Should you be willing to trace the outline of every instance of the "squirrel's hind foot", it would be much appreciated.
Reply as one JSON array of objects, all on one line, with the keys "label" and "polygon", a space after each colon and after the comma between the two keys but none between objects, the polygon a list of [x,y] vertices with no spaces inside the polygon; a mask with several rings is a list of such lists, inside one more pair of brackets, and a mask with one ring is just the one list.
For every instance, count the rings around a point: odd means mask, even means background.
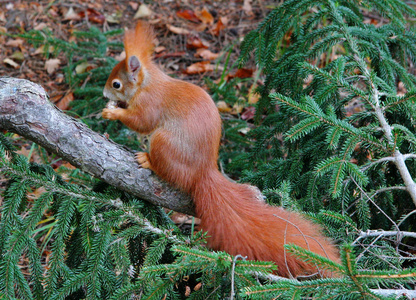
[{"label": "squirrel's hind foot", "polygon": [[135,158],[138,162],[141,167],[144,168],[148,169],[152,169],[151,166],[149,154],[146,152],[139,152],[135,154]]}]

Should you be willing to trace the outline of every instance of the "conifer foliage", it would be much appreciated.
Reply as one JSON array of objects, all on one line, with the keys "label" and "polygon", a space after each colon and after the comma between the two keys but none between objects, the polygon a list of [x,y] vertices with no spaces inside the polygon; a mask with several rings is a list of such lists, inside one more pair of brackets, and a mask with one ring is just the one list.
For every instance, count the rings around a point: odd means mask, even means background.
[{"label": "conifer foliage", "polygon": [[[253,143],[252,151],[235,160],[234,165],[244,171],[245,179],[261,187],[270,200],[294,209],[307,210],[312,218],[324,224],[332,237],[352,244],[343,250],[344,278],[292,283],[283,281],[276,284],[247,289],[246,294],[254,299],[279,295],[300,297],[312,294],[324,298],[330,295],[336,299],[362,299],[383,297],[369,290],[377,280],[391,287],[389,279],[402,278],[413,287],[415,267],[411,249],[414,244],[414,214],[416,202],[415,127],[415,91],[416,78],[413,71],[416,60],[416,35],[414,27],[407,20],[415,16],[415,11],[402,1],[393,0],[379,1],[294,1],[288,0],[272,11],[258,27],[246,36],[241,48],[240,65],[253,57],[265,76],[264,84],[258,89],[261,98],[256,108],[259,126],[250,133]],[[379,234],[374,239],[362,231],[381,228],[392,231],[392,235],[406,230],[411,238],[406,246],[400,238],[393,243]],[[299,257],[319,263],[323,260],[291,248]],[[403,273],[394,275],[386,271],[391,268]]]},{"label": "conifer foliage", "polygon": [[[254,152],[241,158],[247,163],[255,164],[258,171],[245,174],[246,178],[265,189],[275,189],[285,181],[304,207],[313,207],[315,211],[324,208],[355,215],[361,229],[368,229],[373,224],[377,224],[378,228],[392,225],[383,214],[370,214],[375,206],[370,203],[374,200],[390,215],[398,213],[395,201],[400,201],[404,207],[412,208],[416,205],[415,162],[415,90],[416,78],[411,70],[416,60],[416,33],[406,21],[406,17],[413,17],[416,13],[400,0],[376,1],[306,1],[286,1],[266,17],[256,30],[248,34],[242,46],[241,64],[245,62],[253,51],[256,61],[266,76],[264,84],[259,90],[262,96],[257,108],[258,119],[267,115],[252,135],[256,139]],[[276,55],[278,49],[283,49],[282,54]]]}]

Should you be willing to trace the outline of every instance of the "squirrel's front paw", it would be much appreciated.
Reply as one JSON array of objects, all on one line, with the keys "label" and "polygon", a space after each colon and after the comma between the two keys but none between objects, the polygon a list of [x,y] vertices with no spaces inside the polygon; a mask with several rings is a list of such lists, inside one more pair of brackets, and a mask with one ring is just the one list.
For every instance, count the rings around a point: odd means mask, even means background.
[{"label": "squirrel's front paw", "polygon": [[104,108],[102,112],[102,116],[104,119],[113,120],[117,120],[119,117],[119,108]]}]

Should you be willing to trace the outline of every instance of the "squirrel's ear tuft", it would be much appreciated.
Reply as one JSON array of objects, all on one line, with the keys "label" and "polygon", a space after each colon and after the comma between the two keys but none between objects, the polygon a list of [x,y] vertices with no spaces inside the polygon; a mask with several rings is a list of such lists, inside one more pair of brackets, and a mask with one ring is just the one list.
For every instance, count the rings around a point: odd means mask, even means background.
[{"label": "squirrel's ear tuft", "polygon": [[141,64],[137,56],[133,55],[128,58],[128,60],[127,65],[129,73],[133,79],[136,79],[137,77],[138,72],[140,71],[141,65]]}]

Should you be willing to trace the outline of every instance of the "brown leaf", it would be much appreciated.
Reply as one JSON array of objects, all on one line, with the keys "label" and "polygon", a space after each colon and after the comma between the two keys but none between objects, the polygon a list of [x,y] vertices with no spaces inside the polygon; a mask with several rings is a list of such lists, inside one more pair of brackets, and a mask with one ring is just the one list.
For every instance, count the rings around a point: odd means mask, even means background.
[{"label": "brown leaf", "polygon": [[26,157],[28,157],[30,152],[30,149],[28,149],[24,146],[23,146],[18,150],[17,149],[16,153]]},{"label": "brown leaf", "polygon": [[187,41],[186,47],[189,49],[208,48],[209,47],[209,43],[206,41],[202,40],[197,36],[190,36],[187,40]]},{"label": "brown leaf", "polygon": [[186,10],[181,10],[176,12],[176,15],[179,17],[183,18],[192,22],[199,23],[200,21],[200,20],[197,16],[194,11],[189,9],[184,9]]},{"label": "brown leaf", "polygon": [[196,14],[196,15],[204,24],[208,24],[210,25],[214,23],[214,18],[210,12],[205,8],[204,7],[201,11],[197,11]]},{"label": "brown leaf", "polygon": [[175,224],[179,225],[180,224],[190,224],[194,223],[195,225],[199,225],[200,223],[200,219],[196,218],[193,218],[192,216],[185,214],[177,212],[173,212],[170,214],[170,218]]},{"label": "brown leaf", "polygon": [[15,60],[19,61],[23,61],[24,59],[24,54],[20,51],[15,51],[10,57]]},{"label": "brown leaf", "polygon": [[48,191],[43,187],[39,187],[41,188],[38,188],[32,192],[27,194],[28,198],[33,200],[37,199],[43,194]]},{"label": "brown leaf", "polygon": [[249,3],[253,0],[244,0],[244,3],[242,8],[246,15],[250,16],[254,15],[252,9],[251,3]]},{"label": "brown leaf", "polygon": [[257,86],[255,83],[250,87],[248,97],[248,103],[251,104],[256,104],[258,101],[260,97],[260,94],[254,91]]},{"label": "brown leaf", "polygon": [[46,69],[48,74],[52,74],[54,72],[58,69],[61,62],[60,59],[54,58],[56,59],[50,59],[45,62],[45,69]]},{"label": "brown leaf", "polygon": [[240,78],[242,79],[247,78],[251,78],[253,75],[254,70],[253,69],[241,68],[242,69],[238,69],[234,74],[228,74],[227,76],[227,80],[229,80],[233,78]]},{"label": "brown leaf", "polygon": [[186,68],[185,73],[189,75],[199,74],[202,73],[209,72],[214,70],[215,66],[209,63],[211,62],[208,61],[201,61],[203,62],[198,62],[191,65]]},{"label": "brown leaf", "polygon": [[146,5],[145,4],[141,4],[139,7],[139,8],[134,17],[134,19],[145,18],[145,17],[149,17],[152,13],[151,9]]},{"label": "brown leaf", "polygon": [[[48,51],[45,51],[45,46],[43,45],[38,48],[37,48],[33,54],[33,55],[44,54]],[[54,51],[54,47],[51,45],[50,47],[49,45],[48,52],[51,53]]]},{"label": "brown leaf", "polygon": [[233,114],[241,114],[243,110],[245,107],[244,103],[238,102],[233,105],[232,115]]},{"label": "brown leaf", "polygon": [[22,45],[24,41],[23,39],[10,39],[12,40],[8,40],[5,45],[7,46],[14,47],[18,47],[22,46]]},{"label": "brown leaf", "polygon": [[225,101],[219,101],[216,103],[217,109],[218,107],[219,112],[224,113],[229,113],[233,110],[232,109]]},{"label": "brown leaf", "polygon": [[254,118],[256,110],[254,106],[249,106],[251,107],[247,107],[241,116],[241,119],[244,120],[252,120]]},{"label": "brown leaf", "polygon": [[228,23],[228,18],[226,17],[220,17],[213,30],[212,31],[214,35],[218,36],[222,30],[226,28],[226,26]]},{"label": "brown leaf", "polygon": [[191,293],[191,288],[188,286],[186,286],[185,291],[185,297],[189,297]]},{"label": "brown leaf", "polygon": [[169,24],[166,24],[167,28],[172,32],[176,34],[190,34],[190,31],[184,28],[177,27]]},{"label": "brown leaf", "polygon": [[207,49],[199,48],[196,53],[195,56],[196,57],[201,57],[206,60],[213,60],[217,59],[220,54],[218,53],[214,53]]},{"label": "brown leaf", "polygon": [[135,11],[138,9],[138,3],[133,1],[129,1],[129,4],[131,8]]},{"label": "brown leaf", "polygon": [[35,30],[39,31],[44,29],[49,27],[48,26],[46,23],[42,22],[38,24],[34,27],[34,31]]},{"label": "brown leaf", "polygon": [[157,55],[158,54],[162,52],[166,51],[166,47],[162,46],[159,46],[155,48],[154,51]]},{"label": "brown leaf", "polygon": [[125,59],[126,57],[126,52],[124,51],[122,52],[118,55],[117,54],[114,58],[118,61],[121,61]]},{"label": "brown leaf", "polygon": [[[74,7],[70,7],[66,13],[65,12],[64,19],[62,20],[69,21],[73,20],[77,21],[82,19],[80,14],[76,13],[73,8]],[[85,18],[85,14],[84,12],[84,16]]]},{"label": "brown leaf", "polygon": [[5,58],[3,61],[3,63],[8,65],[16,69],[17,69],[21,66],[20,65],[16,63],[16,62],[9,58]]},{"label": "brown leaf", "polygon": [[74,94],[71,92],[67,93],[62,97],[61,95],[58,95],[51,97],[51,102],[53,102],[59,109],[63,110],[67,110],[69,109],[69,105],[74,99]]},{"label": "brown leaf", "polygon": [[86,15],[88,19],[88,20],[94,23],[101,24],[103,24],[105,21],[105,16],[96,10],[91,8],[87,8],[86,13],[85,10],[78,13],[81,18],[85,18]]},{"label": "brown leaf", "polygon": [[187,54],[186,53],[185,51],[178,51],[180,52],[167,53],[163,52],[155,55],[154,57],[157,58],[164,58],[177,57],[181,57]]}]

